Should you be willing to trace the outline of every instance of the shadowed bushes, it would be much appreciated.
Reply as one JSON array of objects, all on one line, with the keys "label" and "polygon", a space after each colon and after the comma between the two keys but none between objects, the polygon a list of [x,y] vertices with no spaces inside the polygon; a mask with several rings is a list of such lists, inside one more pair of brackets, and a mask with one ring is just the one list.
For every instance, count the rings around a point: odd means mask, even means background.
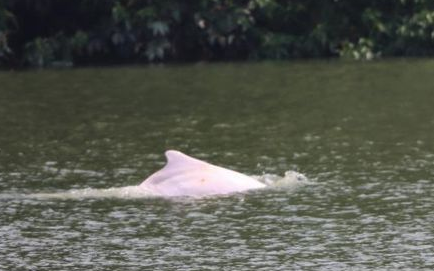
[{"label": "shadowed bushes", "polygon": [[188,0],[184,1],[166,0],[113,0],[101,1],[93,0],[59,1],[50,0],[26,1],[0,0],[0,64],[6,67],[34,66],[34,67],[136,63],[179,61],[265,59],[284,59],[312,57],[341,57],[353,59],[371,59],[383,56],[432,56],[434,52],[434,2],[426,0],[398,0],[394,1],[378,0],[326,0],[322,1],[306,0],[283,1],[273,0]]}]

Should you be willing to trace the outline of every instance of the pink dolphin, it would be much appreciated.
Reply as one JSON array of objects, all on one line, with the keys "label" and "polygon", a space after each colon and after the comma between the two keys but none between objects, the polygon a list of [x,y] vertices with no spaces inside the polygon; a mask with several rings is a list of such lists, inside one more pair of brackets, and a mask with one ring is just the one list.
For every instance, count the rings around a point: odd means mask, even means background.
[{"label": "pink dolphin", "polygon": [[164,152],[168,162],[164,167],[150,176],[139,185],[139,187],[156,195],[167,196],[203,196],[221,194],[225,194],[244,191],[252,189],[265,188],[265,184],[243,174],[227,169],[213,165],[186,155],[178,151],[172,150]]}]

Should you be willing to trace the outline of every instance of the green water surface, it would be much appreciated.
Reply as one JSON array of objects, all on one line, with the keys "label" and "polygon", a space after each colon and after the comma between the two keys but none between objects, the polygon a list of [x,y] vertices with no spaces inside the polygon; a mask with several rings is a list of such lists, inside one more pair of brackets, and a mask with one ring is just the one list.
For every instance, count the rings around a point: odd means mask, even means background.
[{"label": "green water surface", "polygon": [[[52,71],[2,72],[0,76],[0,270],[407,270],[434,269],[434,61],[401,59],[366,63],[326,62],[290,62],[211,64],[159,67],[94,68]],[[313,183],[296,189],[267,189],[248,193],[201,199],[127,198],[37,199],[22,196],[27,194],[68,191],[72,189],[120,187],[137,184],[164,164],[163,152],[168,149],[176,149],[210,162],[256,176],[283,175],[285,171],[294,170],[304,173]]]}]

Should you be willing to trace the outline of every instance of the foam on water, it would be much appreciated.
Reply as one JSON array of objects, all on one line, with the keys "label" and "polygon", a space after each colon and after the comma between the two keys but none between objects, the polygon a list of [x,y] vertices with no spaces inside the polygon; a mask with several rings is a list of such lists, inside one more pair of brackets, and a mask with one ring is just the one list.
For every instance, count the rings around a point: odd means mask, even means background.
[{"label": "foam on water", "polygon": [[72,199],[95,198],[137,198],[150,197],[155,196],[150,192],[144,189],[141,189],[137,186],[126,186],[124,187],[115,187],[103,189],[88,188],[82,189],[77,189],[69,190],[64,192],[48,193],[41,193],[29,194],[26,196],[39,199]]},{"label": "foam on water", "polygon": [[[141,198],[158,197],[159,195],[138,186],[126,186],[124,187],[114,187],[103,189],[89,188],[68,190],[63,192],[45,193],[38,193],[22,195],[26,198],[45,199],[73,199],[96,198],[115,198],[132,199]],[[307,178],[303,174],[293,171],[287,171],[283,177],[278,175],[270,174],[265,174],[258,176],[251,176],[254,178],[267,185],[265,189],[292,189],[302,185],[308,184],[310,183]]]},{"label": "foam on water", "polygon": [[298,172],[290,170],[291,171],[286,171],[283,177],[278,175],[272,174],[265,174],[258,176],[251,176],[253,177],[260,181],[264,183],[270,188],[281,188],[283,189],[288,188],[293,188],[301,185],[312,184],[312,182],[308,180],[308,178],[304,175]]}]

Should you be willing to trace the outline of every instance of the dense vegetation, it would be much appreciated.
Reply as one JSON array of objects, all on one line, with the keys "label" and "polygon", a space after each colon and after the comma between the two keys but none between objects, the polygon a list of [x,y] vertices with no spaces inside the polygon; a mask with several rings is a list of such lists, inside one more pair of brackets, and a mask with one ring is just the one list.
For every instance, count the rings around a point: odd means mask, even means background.
[{"label": "dense vegetation", "polygon": [[105,1],[91,0],[60,1],[50,0],[27,1],[23,0],[0,0],[0,65],[6,67],[105,64],[122,63],[140,63],[166,61],[228,60],[251,59],[282,59],[312,57],[329,57],[338,56],[359,59],[370,59],[382,56],[434,56],[434,1],[430,0],[260,0],[108,0]]}]

